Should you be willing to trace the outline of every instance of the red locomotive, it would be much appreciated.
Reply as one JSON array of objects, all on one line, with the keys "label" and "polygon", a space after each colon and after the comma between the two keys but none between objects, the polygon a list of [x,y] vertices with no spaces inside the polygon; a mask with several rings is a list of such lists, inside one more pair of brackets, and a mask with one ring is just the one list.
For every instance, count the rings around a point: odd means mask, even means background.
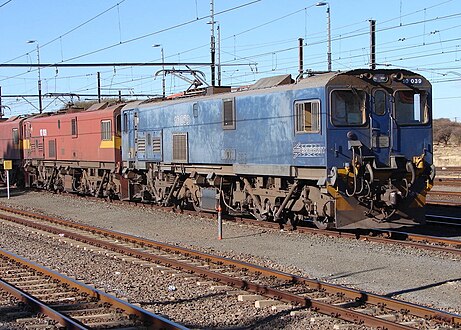
[{"label": "red locomotive", "polygon": [[91,106],[88,110],[78,109],[71,109],[55,113],[44,113],[24,120],[22,124],[24,156],[24,166],[26,174],[26,186],[32,186],[57,191],[67,191],[103,197],[112,197],[120,195],[121,188],[119,172],[121,160],[120,144],[120,111],[123,105],[118,104],[109,106],[107,102]]}]

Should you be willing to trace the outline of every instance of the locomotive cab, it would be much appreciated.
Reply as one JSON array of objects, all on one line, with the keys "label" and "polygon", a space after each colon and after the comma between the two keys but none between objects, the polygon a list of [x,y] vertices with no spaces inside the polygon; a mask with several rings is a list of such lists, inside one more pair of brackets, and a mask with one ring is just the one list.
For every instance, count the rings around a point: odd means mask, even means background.
[{"label": "locomotive cab", "polygon": [[428,81],[416,74],[408,71],[376,70],[355,70],[334,77],[326,88],[330,110],[328,120],[328,140],[333,142],[328,149],[328,166],[334,178],[334,184],[330,186],[330,192],[336,199],[336,228],[347,228],[353,223],[353,227],[387,227],[420,224],[425,222],[424,206],[426,193],[430,189],[435,173],[432,164],[432,128],[430,119],[431,99],[431,87]]}]

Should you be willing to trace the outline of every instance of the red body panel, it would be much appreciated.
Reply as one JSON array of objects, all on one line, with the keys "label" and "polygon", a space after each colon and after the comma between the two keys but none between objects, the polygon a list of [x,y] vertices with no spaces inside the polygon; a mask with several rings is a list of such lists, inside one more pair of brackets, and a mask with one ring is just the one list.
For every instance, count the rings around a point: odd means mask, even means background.
[{"label": "red body panel", "polygon": [[[28,119],[23,122],[24,135],[24,156],[25,160],[39,159],[57,161],[76,162],[108,162],[115,163],[121,161],[120,142],[117,122],[120,112],[120,106],[116,105],[101,110],[72,112],[57,114],[44,114]],[[104,140],[101,131],[103,121],[107,123],[110,122],[110,133],[108,132],[109,140],[106,135]]]}]

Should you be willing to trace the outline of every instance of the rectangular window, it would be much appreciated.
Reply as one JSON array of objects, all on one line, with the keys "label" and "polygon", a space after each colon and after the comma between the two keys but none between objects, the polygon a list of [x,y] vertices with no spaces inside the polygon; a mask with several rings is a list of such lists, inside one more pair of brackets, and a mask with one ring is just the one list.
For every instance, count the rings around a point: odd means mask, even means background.
[{"label": "rectangular window", "polygon": [[23,128],[24,135],[26,139],[29,139],[31,136],[31,125],[30,123],[26,123]]},{"label": "rectangular window", "polygon": [[425,91],[421,91],[417,92],[412,90],[406,91],[396,91],[394,95],[395,118],[397,123],[400,125],[419,125],[424,124],[428,122],[428,114],[427,97]]},{"label": "rectangular window", "polygon": [[112,140],[111,124],[111,120],[105,120],[101,121],[101,140],[105,141],[109,141]]},{"label": "rectangular window", "polygon": [[58,129],[62,128],[61,127],[61,124],[59,119],[57,122]]},{"label": "rectangular window", "polygon": [[71,121],[71,134],[74,138],[75,137],[78,135],[77,124],[77,118],[72,118]]},{"label": "rectangular window", "polygon": [[366,95],[364,91],[354,89],[352,90],[336,90],[332,92],[331,101],[331,117],[332,123],[336,126],[362,126],[365,122],[365,107]]},{"label": "rectangular window", "polygon": [[223,129],[235,129],[236,127],[235,114],[234,99],[224,99],[223,102]]},{"label": "rectangular window", "polygon": [[129,114],[125,113],[123,115],[123,127],[124,133],[128,133],[128,115]]},{"label": "rectangular window", "polygon": [[320,100],[315,100],[313,101],[303,101],[295,103],[295,134],[304,133],[316,133],[320,132]]},{"label": "rectangular window", "polygon": [[12,131],[13,146],[14,145],[16,146],[19,145],[19,133],[18,128],[13,128]]},{"label": "rectangular window", "polygon": [[116,118],[116,128],[117,136],[121,136],[121,115],[117,115]]}]

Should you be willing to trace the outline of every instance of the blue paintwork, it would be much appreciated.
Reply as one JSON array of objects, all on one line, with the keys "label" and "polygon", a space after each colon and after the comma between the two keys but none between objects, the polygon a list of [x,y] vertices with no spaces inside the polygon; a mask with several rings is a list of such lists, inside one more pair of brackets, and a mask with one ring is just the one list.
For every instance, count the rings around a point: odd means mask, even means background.
[{"label": "blue paintwork", "polygon": [[[327,121],[328,141],[328,168],[336,167],[339,168],[344,168],[346,163],[351,163],[352,151],[348,149],[347,138],[347,133],[352,131],[358,138],[358,139],[370,152],[364,155],[373,156],[379,163],[379,167],[385,168],[390,166],[389,160],[391,156],[400,156],[410,160],[415,156],[425,155],[425,161],[429,164],[433,163],[432,117],[430,110],[428,124],[407,126],[398,125],[389,115],[393,113],[392,103],[388,100],[386,106],[386,113],[382,116],[377,116],[372,113],[372,100],[367,99],[366,116],[366,121],[364,125],[359,127],[335,127],[329,120]],[[375,132],[390,136],[390,144],[389,148],[372,148],[370,124],[376,129]],[[431,94],[429,93],[427,100],[429,109],[432,109]]]},{"label": "blue paintwork", "polygon": [[[432,164],[432,132],[431,119],[427,125],[399,127],[389,115],[393,112],[391,99],[386,100],[386,113],[381,117],[371,113],[373,99],[367,96],[366,123],[359,127],[335,127],[330,121],[329,97],[332,87],[326,83],[333,80],[335,74],[330,73],[328,79],[318,80],[320,84],[310,83],[303,87],[303,83],[256,91],[219,94],[212,96],[188,98],[145,104],[128,104],[124,109],[123,114],[128,116],[128,128],[122,118],[122,161],[132,161],[137,168],[146,168],[146,162],[173,163],[172,142],[174,133],[188,133],[188,164],[237,164],[311,167],[331,169],[333,167],[342,168],[351,161],[352,152],[348,148],[347,132],[352,131],[382,167],[389,166],[389,157],[393,155],[403,156],[409,160],[426,152],[426,161]],[[294,134],[294,103],[301,100],[319,100],[321,107],[321,133],[317,133]],[[162,137],[162,152],[154,154],[151,150],[151,146],[146,146],[146,152],[135,155],[135,138],[133,118],[136,112],[139,118],[138,138],[146,138],[149,133],[153,137]],[[235,98],[236,129],[226,131],[222,126],[223,99]],[[389,136],[392,145],[387,148],[372,148],[370,135],[372,131]],[[304,147],[317,149],[320,153],[296,153]],[[347,85],[336,88],[348,89]],[[370,130],[370,121],[374,129]],[[429,94],[428,102],[431,107]]]},{"label": "blue paintwork", "polygon": [[[322,116],[322,128],[320,134],[294,134],[293,104],[295,100],[303,100],[320,99],[321,104],[325,103],[324,96],[324,88],[314,88],[299,90],[284,90],[274,93],[235,95],[236,129],[225,130],[222,126],[222,97],[185,99],[181,101],[172,101],[164,103],[156,103],[133,108],[126,107],[123,113],[129,116],[127,133],[122,123],[122,140],[123,160],[139,161],[162,161],[166,163],[172,163],[172,134],[187,132],[189,145],[189,163],[198,164],[230,164],[312,166],[323,167],[327,164],[324,156],[312,157],[298,157],[294,158],[293,147],[299,144],[314,144],[325,148],[326,135],[325,131],[326,125],[325,116]],[[134,112],[139,115],[138,138],[143,138],[148,134],[159,136],[161,131],[163,156],[160,160],[145,153],[138,154],[137,158],[129,156],[130,147],[134,148],[134,128],[133,124]],[[198,117],[194,116],[194,103],[198,104]]]}]

